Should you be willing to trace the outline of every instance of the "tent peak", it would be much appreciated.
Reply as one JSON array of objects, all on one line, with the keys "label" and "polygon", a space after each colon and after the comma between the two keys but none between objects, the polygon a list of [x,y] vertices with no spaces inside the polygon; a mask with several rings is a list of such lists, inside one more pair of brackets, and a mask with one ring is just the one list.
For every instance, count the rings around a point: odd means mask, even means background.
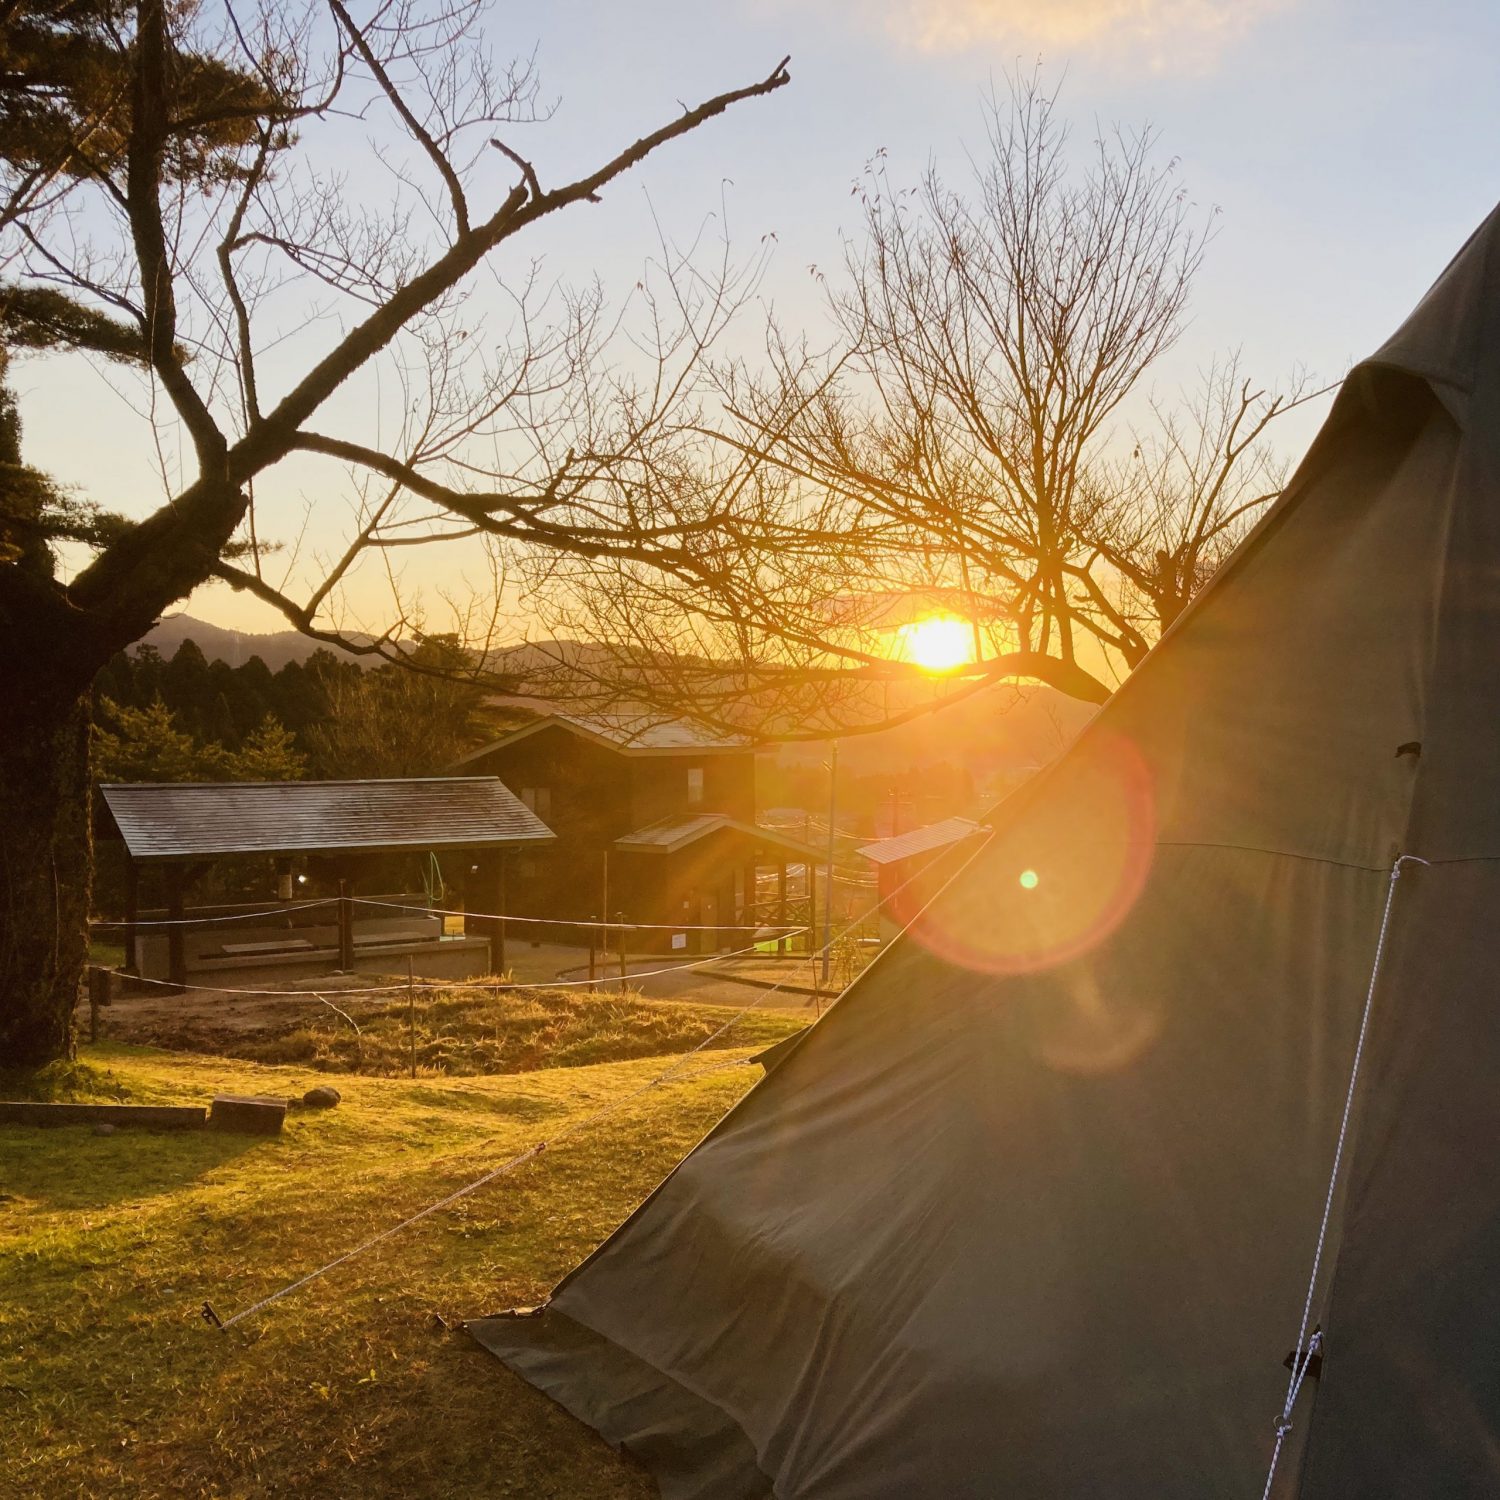
[{"label": "tent peak", "polygon": [[1497,205],[1479,225],[1394,334],[1360,366],[1399,370],[1426,380],[1451,415],[1462,424],[1468,417],[1469,399],[1487,365],[1498,360],[1493,335],[1494,310],[1500,303],[1500,209]]}]

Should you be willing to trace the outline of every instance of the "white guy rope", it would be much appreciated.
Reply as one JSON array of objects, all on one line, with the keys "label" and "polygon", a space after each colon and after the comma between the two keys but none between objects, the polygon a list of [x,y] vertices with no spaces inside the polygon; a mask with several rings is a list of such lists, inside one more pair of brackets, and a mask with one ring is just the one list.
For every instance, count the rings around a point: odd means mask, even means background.
[{"label": "white guy rope", "polygon": [[125,919],[90,919],[90,928],[162,927],[198,925],[206,926],[217,923],[279,917],[293,912],[337,904],[339,897],[327,897],[279,907],[273,910],[205,916],[130,921]]},{"label": "white guy rope", "polygon": [[769,941],[803,932],[805,928],[791,929],[758,922],[726,922],[710,924],[659,924],[525,916],[418,905],[351,896],[347,900],[354,904],[432,915],[455,916],[520,924],[602,929],[610,931],[667,931],[671,932],[714,931],[737,928],[762,930],[769,935],[761,941]]},{"label": "white guy rope", "polygon": [[[210,1325],[225,1330],[263,1310],[296,1291],[381,1244],[407,1228],[511,1172],[561,1140],[578,1133],[681,1073],[688,1061],[769,1000],[787,982],[783,980],[736,1013],[651,1080],[617,1100],[568,1125],[459,1188],[320,1267],[222,1321],[206,1301],[201,1314]],[[985,839],[898,932],[898,937],[904,935],[989,843]],[[747,1063],[748,1058],[694,1071],[692,1079]],[[878,912],[884,903],[880,901],[849,923],[844,932]],[[893,898],[920,876],[919,870],[892,892]]]},{"label": "white guy rope", "polygon": [[[360,996],[427,991],[479,990],[498,993],[503,991],[549,989],[618,984],[620,975],[602,973],[592,979],[484,982],[458,979],[399,983],[381,987],[339,988],[336,992],[345,996]],[[178,984],[173,981],[129,975],[130,982],[168,987],[179,993],[194,992],[244,996],[302,998],[312,995],[312,991],[250,989],[208,985]],[[756,943],[749,946],[720,952],[698,960],[674,963],[657,969],[628,971],[625,979],[646,978],[701,969],[723,960],[757,952],[760,945]],[[790,929],[789,936],[800,935],[806,928]]]},{"label": "white guy rope", "polygon": [[1341,1169],[1373,1003],[1379,977],[1396,888],[1405,862],[1427,865],[1431,862],[1413,855],[1398,855],[1393,863],[1346,1093],[1297,1339],[1293,1349],[1292,1368],[1284,1404],[1275,1424],[1275,1441],[1261,1500],[1269,1500],[1278,1464],[1287,1435],[1292,1431],[1292,1412],[1313,1358],[1323,1343],[1321,1331],[1307,1337],[1313,1304]]}]

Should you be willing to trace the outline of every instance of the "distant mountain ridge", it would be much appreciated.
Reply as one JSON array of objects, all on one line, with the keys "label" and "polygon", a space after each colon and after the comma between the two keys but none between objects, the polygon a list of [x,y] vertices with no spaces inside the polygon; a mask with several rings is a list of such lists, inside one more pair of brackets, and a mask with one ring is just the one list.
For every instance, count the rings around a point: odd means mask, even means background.
[{"label": "distant mountain ridge", "polygon": [[[892,729],[841,738],[840,759],[847,771],[862,774],[899,771],[951,760],[960,760],[979,776],[998,771],[1014,772],[1049,762],[1073,737],[1096,710],[1043,686],[1021,687],[1000,683]],[[169,659],[185,640],[192,639],[210,661],[220,659],[235,667],[258,655],[273,672],[291,661],[304,661],[321,647],[356,663],[372,664],[370,659],[328,647],[293,630],[263,633],[233,631],[182,613],[164,618],[143,640]],[[563,641],[503,647],[495,652],[491,664],[500,671],[529,672],[557,662],[603,668],[610,648],[588,643]],[[816,765],[829,755],[826,740],[781,745],[769,752],[783,766]],[[523,716],[571,707],[541,698],[501,695],[489,699],[493,707]]]},{"label": "distant mountain ridge", "polygon": [[344,659],[360,663],[364,658],[312,639],[295,630],[260,633],[235,631],[181,613],[165,617],[130,651],[137,651],[140,645],[153,646],[163,657],[170,658],[186,640],[192,639],[209,661],[222,660],[233,667],[241,666],[253,656],[259,656],[273,672],[292,661],[303,662],[319,649],[328,649]]}]

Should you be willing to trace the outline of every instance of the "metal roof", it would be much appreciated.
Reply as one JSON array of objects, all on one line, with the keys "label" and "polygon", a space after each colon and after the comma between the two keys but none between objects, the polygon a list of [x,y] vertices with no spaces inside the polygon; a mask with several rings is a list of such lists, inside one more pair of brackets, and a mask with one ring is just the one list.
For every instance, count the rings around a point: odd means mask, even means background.
[{"label": "metal roof", "polygon": [[764,845],[790,853],[805,861],[824,858],[822,851],[770,829],[731,818],[722,814],[688,814],[663,818],[616,839],[612,847],[623,852],[672,853],[711,833],[727,829]]},{"label": "metal roof", "polygon": [[879,865],[893,864],[913,856],[953,845],[989,829],[966,818],[953,817],[860,847],[857,852]]},{"label": "metal roof", "polygon": [[344,781],[116,784],[100,787],[108,809],[133,859],[153,861],[187,860],[234,854],[335,854],[531,845],[555,836],[497,777]]},{"label": "metal roof", "polygon": [[554,725],[630,756],[683,756],[752,751],[756,745],[748,736],[724,734],[686,719],[662,719],[641,715],[574,715],[553,712],[517,728],[460,758],[454,766],[464,766]]}]

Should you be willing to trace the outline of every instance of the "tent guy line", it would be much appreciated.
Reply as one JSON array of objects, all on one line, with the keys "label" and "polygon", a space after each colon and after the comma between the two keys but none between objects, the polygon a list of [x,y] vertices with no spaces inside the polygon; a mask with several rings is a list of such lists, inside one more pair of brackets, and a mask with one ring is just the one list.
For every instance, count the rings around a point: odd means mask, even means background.
[{"label": "tent guy line", "polygon": [[[652,1089],[674,1081],[672,1069],[581,1120],[562,1128],[555,1134],[523,1150],[483,1175],[435,1201],[322,1266],[226,1319],[220,1320],[209,1302],[203,1303],[202,1314],[204,1321],[224,1332],[339,1267],[370,1251],[407,1228],[446,1208],[540,1156],[559,1143],[616,1112]],[[748,1065],[749,1059],[737,1059],[731,1062],[715,1064],[686,1075],[686,1082],[731,1069]]]},{"label": "tent guy line", "polygon": [[709,924],[667,923],[646,923],[520,916],[464,909],[420,906],[352,896],[347,899],[354,904],[435,915],[460,916],[522,924],[600,929],[611,931],[665,931],[670,932],[719,931],[727,929],[755,927],[773,936],[791,934],[805,929],[784,929],[772,924],[730,922]]},{"label": "tent guy line", "polygon": [[1293,1349],[1292,1368],[1285,1401],[1275,1427],[1275,1437],[1262,1499],[1269,1500],[1285,1439],[1293,1427],[1292,1412],[1310,1366],[1322,1342],[1321,1332],[1307,1335],[1336,1192],[1339,1181],[1372,1009],[1386,944],[1398,881],[1406,862],[1427,866],[1433,862],[1415,855],[1399,853],[1390,868],[1389,881],[1349,1077],[1338,1134],[1297,1338]]},{"label": "tent guy line", "polygon": [[90,928],[129,928],[187,926],[210,927],[219,923],[275,918],[293,913],[338,904],[342,899],[354,904],[435,916],[455,916],[520,924],[635,931],[718,931],[728,928],[753,926],[773,936],[790,936],[801,930],[760,923],[725,923],[713,924],[610,922],[553,917],[535,917],[385,901],[369,898],[335,896],[259,911],[191,917],[129,921],[125,919],[90,919]]},{"label": "tent guy line", "polygon": [[256,920],[277,917],[296,912],[337,904],[339,897],[327,897],[265,910],[197,917],[139,920],[89,918],[89,928],[107,928],[191,926],[210,926],[217,923]]},{"label": "tent guy line", "polygon": [[[545,1153],[550,1147],[600,1121],[656,1087],[672,1082],[691,1059],[768,1001],[787,982],[783,980],[737,1012],[663,1071],[635,1090],[536,1143],[486,1173],[311,1272],[226,1319],[221,1319],[207,1300],[200,1311],[205,1323],[224,1331],[381,1244],[403,1230]],[[951,886],[988,844],[987,839],[979,845],[901,929],[902,934],[910,930],[933,903]],[[739,1059],[697,1070],[689,1075],[690,1080],[749,1064],[753,1059]],[[879,902],[848,924],[852,927],[880,909]],[[892,894],[898,894],[919,877],[912,875]],[[824,946],[831,948],[837,937]]]},{"label": "tent guy line", "polygon": [[[619,977],[601,975],[591,979],[485,982],[469,980],[407,982],[386,986],[332,990],[342,996],[361,996],[442,990],[473,989],[496,992],[515,990],[555,989],[582,986],[597,986],[616,983]],[[317,995],[315,991],[267,990],[194,985],[141,976],[131,976],[132,983],[152,984],[169,988],[178,993],[195,992],[242,996],[297,998]],[[704,968],[725,959],[742,956],[758,951],[762,940],[745,947],[725,951],[700,960],[671,964],[659,969],[633,971],[623,977],[628,979],[656,977]],[[784,936],[797,937],[809,929],[803,927],[788,930]]]}]

